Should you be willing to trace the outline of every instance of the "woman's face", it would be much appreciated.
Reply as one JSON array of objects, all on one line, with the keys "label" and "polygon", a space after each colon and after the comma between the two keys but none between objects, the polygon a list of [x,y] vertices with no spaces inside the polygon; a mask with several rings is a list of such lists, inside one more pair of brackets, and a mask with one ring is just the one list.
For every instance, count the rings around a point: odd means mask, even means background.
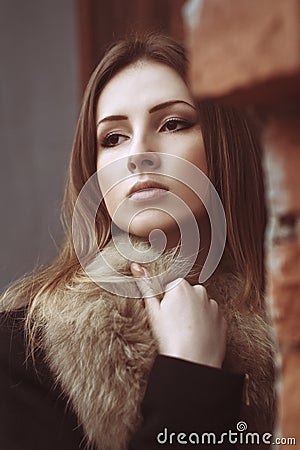
[{"label": "woman's face", "polygon": [[[187,185],[188,173],[183,173],[185,169],[184,160],[207,174],[207,166],[203,141],[196,108],[188,88],[180,76],[171,68],[163,64],[146,61],[140,61],[122,70],[110,80],[103,90],[98,101],[96,114],[98,151],[97,160],[98,179],[107,209],[113,221],[122,229],[140,237],[147,237],[153,229],[160,229],[170,238],[178,232],[178,220],[185,220],[186,209],[180,207],[183,201],[192,212],[197,221],[201,220],[204,208],[198,197]],[[167,208],[172,198],[179,201],[171,211]]]}]

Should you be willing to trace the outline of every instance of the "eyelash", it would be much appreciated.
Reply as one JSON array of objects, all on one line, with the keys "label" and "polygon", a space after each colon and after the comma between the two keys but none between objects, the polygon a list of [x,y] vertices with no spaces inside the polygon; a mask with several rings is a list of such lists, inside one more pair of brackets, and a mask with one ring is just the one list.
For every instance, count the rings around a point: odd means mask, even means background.
[{"label": "eyelash", "polygon": [[119,133],[113,132],[105,136],[103,140],[101,142],[101,146],[105,148],[115,147],[116,146],[120,144],[109,144],[108,142],[109,138],[113,137],[114,136],[120,136],[125,137]]},{"label": "eyelash", "polygon": [[163,126],[161,128],[165,127],[168,124],[172,122],[177,122],[175,123],[183,125],[183,127],[178,129],[179,130],[167,130],[170,132],[176,132],[184,130],[192,127],[193,124],[190,122],[186,120],[181,119],[174,117],[172,118],[167,119]]},{"label": "eyelash", "polygon": [[[166,120],[166,121],[160,129],[162,132],[174,133],[188,129],[192,127],[193,125],[194,124],[188,121],[174,117]],[[114,136],[120,137],[119,136],[126,138],[127,137],[119,133],[113,132],[105,136],[103,140],[101,142],[101,146],[105,148],[110,148],[118,146],[120,143],[113,144],[109,144],[108,139]],[[162,131],[162,129],[172,122],[176,122],[176,125],[183,125],[182,127],[178,129],[172,130]]]}]

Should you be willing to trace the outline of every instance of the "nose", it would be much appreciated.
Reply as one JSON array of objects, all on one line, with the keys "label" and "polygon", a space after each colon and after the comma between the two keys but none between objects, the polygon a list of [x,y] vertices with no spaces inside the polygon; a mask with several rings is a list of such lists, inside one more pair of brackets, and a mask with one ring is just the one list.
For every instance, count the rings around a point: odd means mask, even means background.
[{"label": "nose", "polygon": [[137,153],[129,156],[127,165],[129,170],[133,173],[138,172],[142,172],[151,170],[152,171],[158,168],[159,168],[161,162],[159,154],[155,152],[145,152],[143,153]]}]

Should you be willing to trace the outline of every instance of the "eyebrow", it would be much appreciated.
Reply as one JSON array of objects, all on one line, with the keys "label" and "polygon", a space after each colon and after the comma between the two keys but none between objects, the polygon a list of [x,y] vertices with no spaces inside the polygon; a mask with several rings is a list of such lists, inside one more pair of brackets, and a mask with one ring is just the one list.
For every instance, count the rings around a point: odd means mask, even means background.
[{"label": "eyebrow", "polygon": [[[149,110],[149,114],[153,113],[166,108],[175,104],[183,104],[187,105],[195,110],[196,110],[195,106],[185,101],[181,100],[170,100],[172,101],[167,101],[154,106]],[[101,123],[105,122],[114,121],[127,120],[128,118],[127,116],[123,115],[111,115],[101,119],[97,124],[97,128]]]},{"label": "eyebrow", "polygon": [[167,101],[157,105],[153,107],[149,110],[149,113],[152,113],[168,107],[174,104],[183,104],[187,105],[195,110],[196,110],[195,106],[185,101],[181,100],[174,100],[170,101]]}]

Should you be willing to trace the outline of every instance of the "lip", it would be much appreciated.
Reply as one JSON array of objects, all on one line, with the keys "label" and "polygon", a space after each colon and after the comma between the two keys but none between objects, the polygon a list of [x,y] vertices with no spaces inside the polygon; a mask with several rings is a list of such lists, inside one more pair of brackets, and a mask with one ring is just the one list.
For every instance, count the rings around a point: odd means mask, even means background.
[{"label": "lip", "polygon": [[169,190],[169,188],[163,184],[152,180],[147,180],[141,181],[135,183],[131,188],[128,193],[128,197],[136,201],[142,201],[156,199],[166,194]]}]

